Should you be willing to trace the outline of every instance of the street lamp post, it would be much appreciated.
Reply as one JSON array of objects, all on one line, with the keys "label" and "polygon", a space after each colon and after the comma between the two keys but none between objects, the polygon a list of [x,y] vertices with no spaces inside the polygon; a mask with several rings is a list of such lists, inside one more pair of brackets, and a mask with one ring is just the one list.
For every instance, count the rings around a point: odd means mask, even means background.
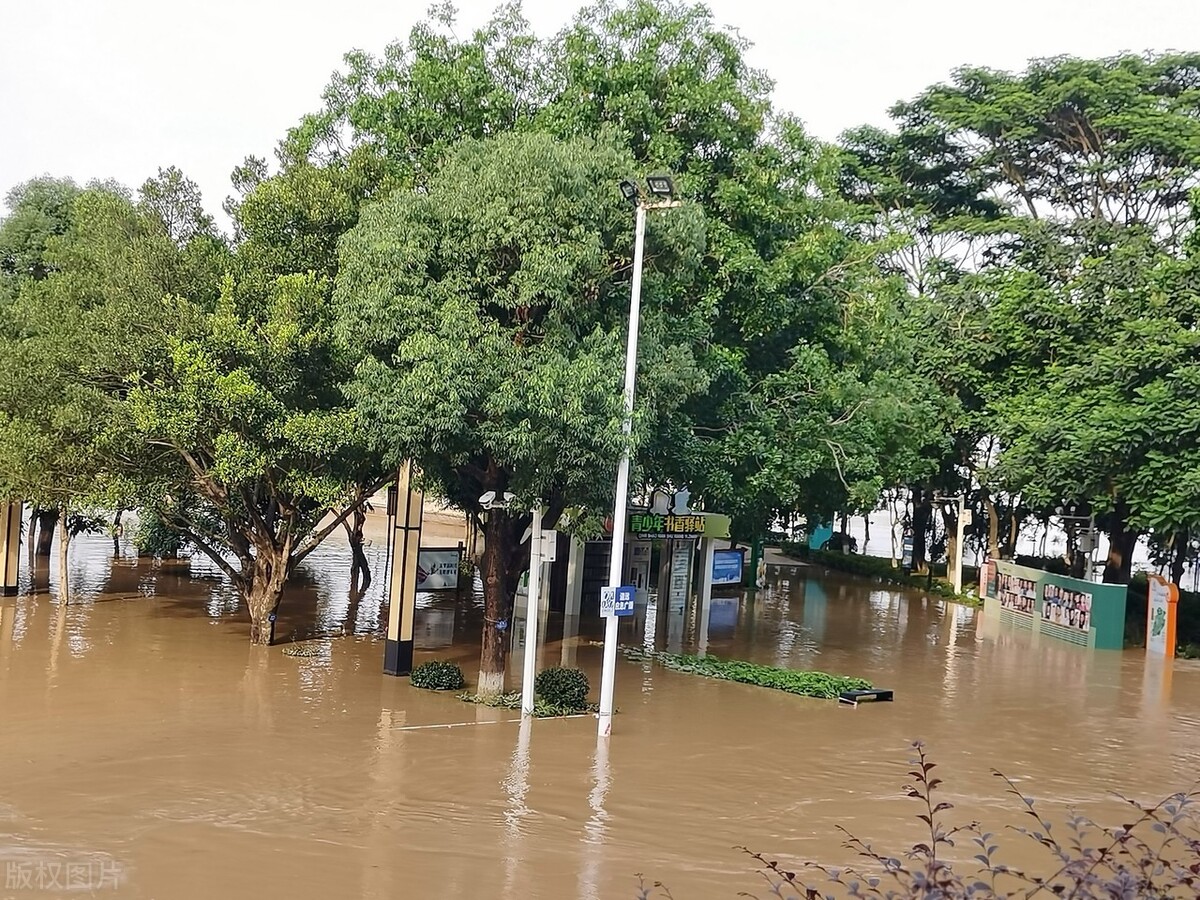
[{"label": "street lamp post", "polygon": [[[624,384],[624,415],[622,429],[626,440],[618,468],[613,508],[611,550],[608,585],[614,588],[622,584],[623,576],[623,559],[631,453],[629,439],[631,434],[634,403],[646,214],[648,210],[678,206],[680,202],[671,199],[674,191],[672,181],[663,175],[647,178],[648,189],[659,200],[648,202],[637,185],[629,181],[621,182],[620,188],[624,197],[636,206],[634,254]],[[599,737],[610,736],[614,704],[615,675],[619,620],[614,614],[606,617],[598,723]]]},{"label": "street lamp post", "polygon": [[536,668],[541,594],[543,534],[543,512],[540,504],[534,508],[530,539],[530,565],[527,592],[527,605],[522,687],[522,716],[532,716],[534,712]]}]

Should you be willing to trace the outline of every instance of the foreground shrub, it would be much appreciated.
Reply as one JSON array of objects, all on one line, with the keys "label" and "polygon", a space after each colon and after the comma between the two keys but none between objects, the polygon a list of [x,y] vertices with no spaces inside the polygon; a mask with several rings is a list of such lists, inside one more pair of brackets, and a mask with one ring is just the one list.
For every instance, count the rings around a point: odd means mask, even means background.
[{"label": "foreground shrub", "polygon": [[624,650],[626,657],[635,661],[652,660],[674,670],[714,678],[765,687],[804,696],[826,699],[836,699],[843,691],[871,689],[871,682],[861,678],[832,675],[823,672],[795,670],[760,665],[738,660],[724,660],[711,655],[702,657],[661,652],[650,653],[634,648]]},{"label": "foreground shrub", "polygon": [[587,708],[587,696],[591,687],[587,678],[580,669],[556,667],[544,670],[536,676],[534,687],[537,695],[550,705],[572,710],[581,710]]},{"label": "foreground shrub", "polygon": [[[1004,839],[974,823],[952,826],[945,821],[954,804],[937,799],[942,783],[922,744],[917,741],[906,793],[920,809],[917,817],[929,834],[905,852],[885,853],[843,828],[848,847],[867,863],[861,868],[807,863],[794,870],[762,854],[742,849],[758,862],[768,896],[790,900],[846,900],[850,898],[936,898],[940,900],[989,900],[1040,897],[1063,897],[1078,900],[1158,900],[1200,897],[1200,792],[1177,793],[1152,806],[1119,796],[1129,811],[1119,826],[1103,826],[1079,814],[1068,817],[1061,833],[1007,777],[998,773],[1032,825],[1012,831],[1042,848],[1048,860],[1039,872],[1002,863],[1000,845]],[[961,861],[965,850],[973,854],[972,864],[952,863],[945,856],[960,843],[964,848],[955,852]],[[646,900],[654,895],[643,881],[636,897]]]},{"label": "foreground shrub", "polygon": [[459,666],[450,662],[442,660],[433,660],[421,664],[413,669],[410,678],[411,683],[416,687],[432,690],[462,690],[466,684],[463,674]]}]

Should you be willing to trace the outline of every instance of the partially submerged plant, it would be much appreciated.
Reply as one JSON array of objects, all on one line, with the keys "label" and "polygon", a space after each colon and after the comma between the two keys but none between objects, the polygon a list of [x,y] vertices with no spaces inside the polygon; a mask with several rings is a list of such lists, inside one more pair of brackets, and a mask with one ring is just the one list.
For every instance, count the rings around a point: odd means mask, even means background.
[{"label": "partially submerged plant", "polygon": [[[828,900],[843,898],[938,898],[942,900],[1006,898],[1062,897],[1080,900],[1143,900],[1147,898],[1193,898],[1200,895],[1200,792],[1176,793],[1151,806],[1119,796],[1131,813],[1124,824],[1109,828],[1077,813],[1066,819],[1066,836],[1060,840],[1050,821],[1039,813],[1034,800],[1021,792],[1011,779],[996,771],[1037,827],[1013,829],[1047,850],[1051,859],[1041,874],[998,861],[999,838],[974,823],[949,827],[943,820],[954,804],[934,799],[942,784],[921,742],[917,742],[906,794],[923,807],[917,818],[928,827],[928,837],[898,856],[885,854],[845,829],[846,845],[869,864],[869,870],[808,862],[794,870],[761,854],[740,848],[758,862],[771,897]],[[977,850],[972,873],[956,870],[943,854],[966,835]]]},{"label": "partially submerged plant", "polygon": [[462,690],[466,684],[463,674],[459,666],[448,661],[442,660],[433,660],[421,664],[413,669],[410,676],[410,682],[416,687],[432,690]]},{"label": "partially submerged plant", "polygon": [[572,710],[583,710],[587,708],[587,697],[590,687],[586,674],[576,668],[554,667],[541,671],[536,677],[534,685],[537,695],[549,704]]}]

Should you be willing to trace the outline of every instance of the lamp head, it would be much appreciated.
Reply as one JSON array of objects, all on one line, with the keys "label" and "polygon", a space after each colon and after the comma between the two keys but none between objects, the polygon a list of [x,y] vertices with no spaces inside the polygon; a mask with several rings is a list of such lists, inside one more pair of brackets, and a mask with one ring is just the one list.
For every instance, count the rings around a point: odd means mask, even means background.
[{"label": "lamp head", "polygon": [[640,193],[636,184],[629,180],[622,180],[619,185],[623,197],[629,202],[636,205],[640,197]]},{"label": "lamp head", "polygon": [[647,185],[651,193],[658,197],[666,199],[673,197],[674,193],[674,188],[673,183],[670,177],[662,175],[654,175],[647,178]]}]

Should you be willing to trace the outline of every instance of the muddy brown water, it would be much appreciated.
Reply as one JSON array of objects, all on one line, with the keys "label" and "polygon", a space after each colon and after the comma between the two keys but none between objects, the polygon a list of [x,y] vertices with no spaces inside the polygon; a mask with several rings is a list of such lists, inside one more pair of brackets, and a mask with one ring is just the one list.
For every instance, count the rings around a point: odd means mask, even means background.
[{"label": "muddy brown water", "polygon": [[[1055,812],[1070,805],[1115,823],[1114,789],[1148,799],[1191,785],[1200,763],[1200,668],[1178,662],[1168,685],[1146,673],[1140,653],[1091,653],[999,629],[973,610],[816,571],[779,569],[759,597],[718,597],[709,613],[707,637],[695,610],[660,631],[680,646],[763,663],[861,675],[896,691],[896,702],[848,707],[621,661],[617,673],[618,714],[610,743],[598,746],[594,719],[541,720],[519,725],[512,712],[473,707],[382,674],[382,578],[358,601],[348,599],[349,554],[337,540],[312,557],[280,620],[280,636],[310,637],[307,657],[247,646],[247,626],[226,583],[202,562],[156,566],[125,556],[113,562],[111,541],[83,537],[71,556],[78,601],[64,607],[45,589],[0,602],[0,861],[5,897],[88,896],[163,898],[633,898],[637,872],[668,884],[678,900],[729,898],[761,886],[736,846],[747,845],[781,859],[848,862],[838,824],[896,852],[920,837],[912,802],[901,797],[910,739],[927,740],[960,819],[981,819],[997,827],[1016,821],[1013,801],[990,770],[1002,769]],[[476,600],[422,598],[417,620],[418,658],[453,657],[474,674],[481,617]],[[599,681],[599,621],[567,622],[551,616],[542,664],[578,664]],[[623,642],[641,644],[640,620],[624,626]],[[367,552],[378,572],[384,551],[377,539]]]}]

